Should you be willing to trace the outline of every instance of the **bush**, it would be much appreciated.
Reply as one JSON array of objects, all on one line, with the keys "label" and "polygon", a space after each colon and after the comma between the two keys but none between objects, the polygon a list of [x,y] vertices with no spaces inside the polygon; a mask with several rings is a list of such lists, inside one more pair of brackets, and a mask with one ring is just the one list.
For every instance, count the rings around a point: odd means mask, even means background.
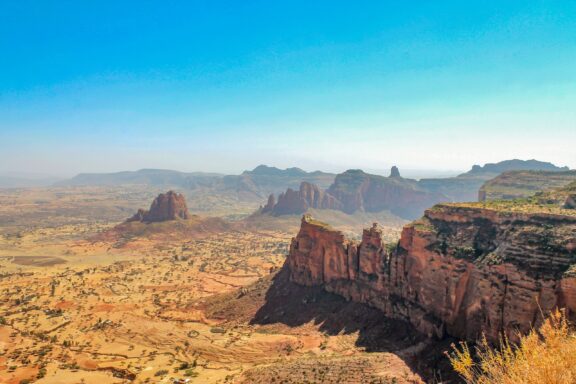
[{"label": "bush", "polygon": [[498,348],[492,348],[484,339],[476,349],[477,361],[472,357],[470,349],[466,343],[461,343],[459,347],[453,346],[453,353],[449,356],[453,369],[469,384],[490,384],[494,383],[509,384],[519,383],[528,384],[570,384],[576,382],[576,332],[570,328],[564,311],[555,310],[542,325],[539,330],[533,330],[526,336],[520,338],[520,342],[516,345],[510,343],[508,339],[504,339]]},{"label": "bush", "polygon": [[163,376],[169,373],[168,370],[164,369],[165,370],[160,370],[155,373],[155,376]]}]

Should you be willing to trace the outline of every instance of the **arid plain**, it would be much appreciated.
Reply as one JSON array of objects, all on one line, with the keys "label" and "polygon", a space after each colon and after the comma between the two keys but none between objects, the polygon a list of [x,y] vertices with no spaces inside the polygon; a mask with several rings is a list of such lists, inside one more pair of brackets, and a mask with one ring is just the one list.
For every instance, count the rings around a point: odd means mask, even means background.
[{"label": "arid plain", "polygon": [[[249,204],[218,203],[186,221],[154,223],[122,223],[139,208],[147,207],[160,190],[152,188],[90,187],[7,189],[0,192],[0,323],[0,383],[173,383],[179,380],[202,383],[342,382],[399,383],[420,383],[411,360],[428,346],[405,326],[382,321],[378,312],[320,291],[294,286],[278,271],[284,262],[290,240],[296,233],[291,226],[266,224],[266,228],[259,228],[247,222],[228,221],[226,215],[248,214],[257,207]],[[399,222],[389,227],[389,239],[397,238],[401,226]],[[195,213],[196,201],[193,196],[189,200],[190,212]]]}]

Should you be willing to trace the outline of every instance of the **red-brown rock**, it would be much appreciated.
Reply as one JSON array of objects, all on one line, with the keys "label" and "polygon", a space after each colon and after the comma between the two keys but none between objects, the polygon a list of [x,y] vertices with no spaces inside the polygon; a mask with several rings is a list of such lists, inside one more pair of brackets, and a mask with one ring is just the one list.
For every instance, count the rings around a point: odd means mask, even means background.
[{"label": "red-brown rock", "polygon": [[484,333],[489,341],[497,341],[503,331],[514,340],[517,331],[526,332],[542,319],[541,312],[546,313],[558,306],[566,307],[572,317],[576,310],[576,279],[572,271],[576,253],[576,217],[559,215],[500,212],[488,209],[444,205],[428,210],[422,219],[404,228],[400,242],[393,251],[387,252],[380,231],[376,226],[364,231],[362,241],[358,243],[347,240],[343,234],[305,216],[299,233],[293,240],[286,263],[292,281],[305,285],[321,285],[328,291],[340,294],[350,300],[366,303],[382,310],[386,315],[411,322],[422,332],[439,337],[449,335],[474,341]]},{"label": "red-brown rock", "polygon": [[170,191],[166,193],[158,195],[153,201],[149,210],[147,211],[140,209],[134,216],[126,221],[154,222],[158,222],[182,219],[189,219],[189,214],[184,196],[173,191]]},{"label": "red-brown rock", "polygon": [[266,205],[261,209],[261,213],[265,213],[272,212],[273,209],[276,204],[276,202],[274,194],[270,194]]}]

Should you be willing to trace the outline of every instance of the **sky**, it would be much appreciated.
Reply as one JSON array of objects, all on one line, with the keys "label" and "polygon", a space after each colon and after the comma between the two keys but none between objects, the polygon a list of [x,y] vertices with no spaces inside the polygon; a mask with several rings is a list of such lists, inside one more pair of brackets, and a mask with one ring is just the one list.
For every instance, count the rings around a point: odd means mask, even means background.
[{"label": "sky", "polygon": [[401,169],[448,171],[469,169],[473,165],[513,158],[545,160],[576,169],[576,1],[505,0],[347,1],[333,0],[209,1],[96,1],[0,1],[0,172],[70,176],[80,172],[105,172],[151,168],[235,173],[263,164],[285,167],[297,166],[307,170],[384,169],[397,164]]}]

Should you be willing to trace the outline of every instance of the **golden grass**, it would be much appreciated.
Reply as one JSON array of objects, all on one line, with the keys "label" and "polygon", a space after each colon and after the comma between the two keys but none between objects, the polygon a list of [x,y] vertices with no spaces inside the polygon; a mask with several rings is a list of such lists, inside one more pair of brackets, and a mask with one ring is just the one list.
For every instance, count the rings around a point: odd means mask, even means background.
[{"label": "golden grass", "polygon": [[484,339],[476,349],[477,357],[473,358],[469,346],[465,343],[461,343],[459,347],[453,346],[453,351],[449,357],[452,365],[456,372],[469,384],[563,384],[576,383],[576,332],[569,325],[564,311],[555,310],[538,330],[532,330],[527,336],[523,336],[518,344],[512,344],[506,339],[502,340],[498,348],[491,348]]}]

